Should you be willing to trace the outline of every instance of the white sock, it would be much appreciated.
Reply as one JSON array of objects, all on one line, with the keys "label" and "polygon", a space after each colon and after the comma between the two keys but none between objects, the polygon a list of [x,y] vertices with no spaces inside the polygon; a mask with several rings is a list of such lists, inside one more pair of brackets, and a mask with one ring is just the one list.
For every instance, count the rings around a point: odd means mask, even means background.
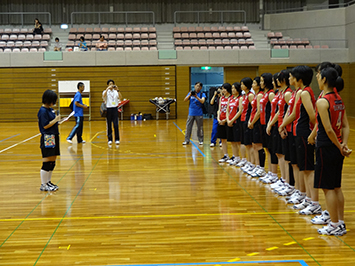
[{"label": "white sock", "polygon": [[311,201],[312,205],[317,206],[319,205],[319,202],[317,201]]},{"label": "white sock", "polygon": [[339,220],[340,225],[341,224],[345,224],[344,220]]},{"label": "white sock", "polygon": [[306,198],[305,198],[307,202],[311,202],[311,198],[310,198],[306,196]]},{"label": "white sock", "polygon": [[49,172],[42,169],[41,169],[40,173],[41,179],[41,184],[46,184],[48,182],[48,178]]}]

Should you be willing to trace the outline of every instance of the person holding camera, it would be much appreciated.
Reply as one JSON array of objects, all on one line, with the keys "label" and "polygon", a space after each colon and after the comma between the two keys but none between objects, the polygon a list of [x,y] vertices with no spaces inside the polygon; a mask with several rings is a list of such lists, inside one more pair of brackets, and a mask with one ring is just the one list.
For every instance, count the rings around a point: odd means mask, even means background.
[{"label": "person holding camera", "polygon": [[213,114],[213,123],[211,135],[211,140],[210,147],[214,147],[216,146],[217,136],[217,132],[218,124],[217,115],[219,104],[219,100],[221,96],[221,89],[220,87],[216,88],[217,87],[212,87],[210,91],[213,91],[213,96],[210,101],[210,105],[212,106]]},{"label": "person holding camera", "polygon": [[103,91],[102,97],[105,103],[106,103],[107,111],[106,122],[107,120],[107,130],[108,144],[111,145],[113,140],[112,133],[112,123],[113,123],[115,135],[115,143],[117,146],[120,142],[118,124],[118,105],[122,98],[122,96],[118,88],[115,84],[115,82],[111,79],[110,78],[107,82],[108,87]]},{"label": "person holding camera", "polygon": [[194,90],[190,91],[185,98],[184,101],[190,101],[189,104],[189,113],[188,118],[186,124],[186,129],[185,140],[182,144],[187,146],[190,142],[191,133],[194,121],[196,121],[197,127],[197,135],[199,143],[199,145],[203,145],[203,105],[205,101],[206,97],[206,95],[201,91],[203,86],[204,85],[200,82],[196,82],[194,88]]}]

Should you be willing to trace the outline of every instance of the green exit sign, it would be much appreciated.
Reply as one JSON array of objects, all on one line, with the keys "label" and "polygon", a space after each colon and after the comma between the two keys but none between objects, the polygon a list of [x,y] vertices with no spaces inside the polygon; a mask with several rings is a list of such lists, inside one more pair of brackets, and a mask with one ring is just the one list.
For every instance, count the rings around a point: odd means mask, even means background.
[{"label": "green exit sign", "polygon": [[209,66],[205,66],[200,68],[203,70],[210,70],[212,68]]}]

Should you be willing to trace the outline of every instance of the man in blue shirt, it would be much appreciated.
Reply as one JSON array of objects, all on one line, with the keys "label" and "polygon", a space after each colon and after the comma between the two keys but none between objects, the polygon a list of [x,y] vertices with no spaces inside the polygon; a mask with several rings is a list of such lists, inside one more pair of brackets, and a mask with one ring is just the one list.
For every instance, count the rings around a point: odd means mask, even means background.
[{"label": "man in blue shirt", "polygon": [[188,118],[186,123],[186,127],[185,140],[182,144],[185,145],[189,144],[191,135],[191,133],[194,121],[196,121],[197,127],[197,135],[199,143],[199,145],[203,145],[203,105],[205,101],[206,97],[206,95],[202,92],[201,92],[203,85],[201,82],[196,82],[195,86],[195,90],[189,92],[187,96],[185,97],[184,101],[190,101],[189,104],[189,113]]},{"label": "man in blue shirt", "polygon": [[75,135],[76,133],[77,137],[77,142],[80,143],[85,143],[85,140],[82,140],[83,122],[84,118],[83,113],[83,108],[88,108],[88,106],[82,103],[82,92],[83,92],[85,88],[84,83],[80,82],[76,85],[78,90],[75,95],[74,98],[73,103],[74,101],[73,107],[74,115],[76,122],[76,123],[72,130],[67,138],[67,142],[72,143],[72,139]]}]

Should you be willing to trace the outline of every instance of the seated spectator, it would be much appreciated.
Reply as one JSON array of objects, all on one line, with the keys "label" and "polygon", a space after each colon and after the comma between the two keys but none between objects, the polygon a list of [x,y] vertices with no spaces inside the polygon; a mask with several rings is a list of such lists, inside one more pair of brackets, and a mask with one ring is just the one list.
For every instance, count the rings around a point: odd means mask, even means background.
[{"label": "seated spectator", "polygon": [[98,51],[107,51],[108,44],[103,35],[100,35],[100,39],[99,40],[96,44],[96,47]]},{"label": "seated spectator", "polygon": [[80,51],[86,51],[88,50],[86,41],[85,40],[83,36],[81,36],[80,39],[79,47]]},{"label": "seated spectator", "polygon": [[59,39],[57,36],[55,39],[54,51],[61,51],[61,46],[59,40]]},{"label": "seated spectator", "polygon": [[37,17],[34,21],[35,23],[35,28],[33,30],[33,34],[42,34],[43,32],[43,28],[41,23],[38,19]]}]

